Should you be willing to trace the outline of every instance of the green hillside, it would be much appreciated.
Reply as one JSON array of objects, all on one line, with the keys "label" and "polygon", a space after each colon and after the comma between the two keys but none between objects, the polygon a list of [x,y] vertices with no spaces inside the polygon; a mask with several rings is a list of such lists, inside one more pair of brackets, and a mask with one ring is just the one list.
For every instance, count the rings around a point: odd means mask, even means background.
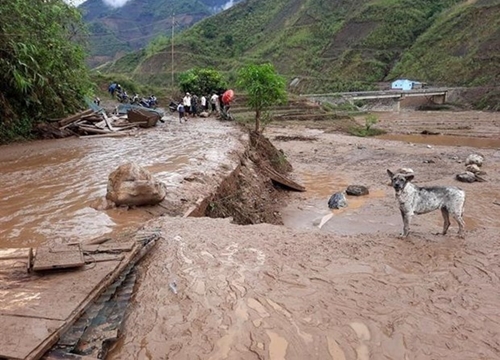
[{"label": "green hillside", "polygon": [[[230,73],[241,64],[250,61],[272,61],[279,71],[290,79],[300,78],[299,91],[331,91],[370,88],[374,83],[391,80],[399,76],[412,77],[422,81],[455,85],[482,85],[493,84],[499,73],[500,13],[500,0],[459,1],[453,0],[247,0],[224,12],[201,21],[175,38],[175,72],[183,71],[195,66],[214,67]],[[131,71],[137,79],[167,84],[171,77],[171,40],[152,51],[144,51],[141,55],[133,54],[106,66],[103,70],[111,72]]]}]

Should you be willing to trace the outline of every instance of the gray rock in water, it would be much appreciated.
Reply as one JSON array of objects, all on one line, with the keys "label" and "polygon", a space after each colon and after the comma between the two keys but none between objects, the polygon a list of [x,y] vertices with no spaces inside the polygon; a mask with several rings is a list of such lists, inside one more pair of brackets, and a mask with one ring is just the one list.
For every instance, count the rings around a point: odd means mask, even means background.
[{"label": "gray rock in water", "polygon": [[456,180],[463,182],[470,183],[477,181],[476,176],[475,174],[469,171],[465,171],[467,172],[461,173],[456,175]]},{"label": "gray rock in water", "polygon": [[328,202],[328,207],[331,209],[338,209],[349,206],[347,204],[347,202],[344,192],[339,192],[332,195]]},{"label": "gray rock in water", "polygon": [[369,193],[369,191],[367,187],[366,186],[358,185],[349,185],[346,190],[346,194],[352,196],[359,196],[368,195]]}]

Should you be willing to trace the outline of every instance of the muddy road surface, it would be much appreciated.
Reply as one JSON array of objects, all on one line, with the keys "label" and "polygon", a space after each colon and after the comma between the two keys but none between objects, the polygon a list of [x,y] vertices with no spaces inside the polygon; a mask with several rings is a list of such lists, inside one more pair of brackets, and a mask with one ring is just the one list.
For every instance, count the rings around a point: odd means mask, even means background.
[{"label": "muddy road surface", "polygon": [[[167,218],[153,220],[148,226],[161,229],[164,239],[142,264],[135,296],[126,321],[122,337],[108,358],[115,359],[436,359],[500,359],[500,194],[500,149],[488,146],[478,148],[345,136],[294,124],[280,123],[268,128],[265,133],[285,154],[294,167],[291,177],[307,187],[306,193],[290,193],[281,212],[285,226],[266,225],[238,226],[225,219],[189,219]],[[465,216],[467,230],[465,240],[456,237],[457,225],[453,222],[447,236],[434,235],[442,228],[441,213],[435,212],[414,217],[410,238],[403,240],[398,238],[403,223],[385,170],[408,166],[415,171],[415,182],[420,185],[454,185],[462,187],[467,193]],[[348,207],[334,213],[332,219],[319,229],[320,220],[330,213],[326,204],[331,193],[343,190],[349,184],[368,185],[371,195],[358,198],[348,197]],[[484,155],[487,182],[467,184],[455,182],[454,175],[464,169],[464,160],[470,153],[479,151]]]}]

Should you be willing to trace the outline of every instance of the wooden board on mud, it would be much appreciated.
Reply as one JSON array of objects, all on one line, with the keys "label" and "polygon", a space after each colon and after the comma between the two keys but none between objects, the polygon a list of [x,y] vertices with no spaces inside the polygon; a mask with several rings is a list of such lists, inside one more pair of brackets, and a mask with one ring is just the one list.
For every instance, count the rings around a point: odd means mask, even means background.
[{"label": "wooden board on mud", "polygon": [[33,264],[33,270],[36,271],[67,268],[75,268],[84,266],[85,264],[81,247],[78,243],[74,245],[41,246],[36,249],[36,253]]},{"label": "wooden board on mud", "polygon": [[[135,262],[134,258],[139,254],[149,250],[155,244],[158,234],[154,237],[149,233],[136,233],[134,237],[130,236],[130,241],[108,243],[99,251],[89,256],[90,264],[76,268],[56,271],[49,271],[42,274],[35,272],[27,272],[26,268],[30,260],[30,249],[12,250],[5,249],[2,253],[6,256],[15,258],[2,260],[0,275],[0,324],[0,359],[24,359],[33,360],[40,359],[58,340],[61,336],[79,317],[84,311],[108,286],[114,282],[127,266]],[[60,251],[71,247],[79,249],[79,254],[83,254],[79,243],[77,246],[65,245],[53,245],[51,249],[59,249],[58,255],[69,255],[69,251]],[[37,253],[41,256],[49,247],[41,248]]]},{"label": "wooden board on mud", "polygon": [[305,187],[285,177],[274,170],[268,167],[261,167],[261,168],[270,178],[272,180],[282,185],[297,191],[303,192],[306,191]]}]

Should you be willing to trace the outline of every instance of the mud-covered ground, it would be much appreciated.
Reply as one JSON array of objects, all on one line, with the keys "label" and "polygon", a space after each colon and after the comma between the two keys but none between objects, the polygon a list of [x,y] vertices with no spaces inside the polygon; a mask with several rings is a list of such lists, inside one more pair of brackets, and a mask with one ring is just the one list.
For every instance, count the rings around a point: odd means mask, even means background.
[{"label": "mud-covered ground", "polygon": [[[145,260],[140,269],[140,280],[124,327],[123,336],[111,355],[112,359],[500,359],[500,205],[500,150],[493,147],[477,149],[460,146],[433,145],[369,138],[359,138],[327,132],[305,126],[280,124],[267,129],[266,134],[286,155],[294,168],[291,177],[306,186],[308,192],[288,194],[281,212],[285,226],[264,224],[245,226],[232,224],[229,219],[190,218],[186,219],[163,217],[152,221],[148,226],[161,228],[164,239]],[[417,184],[448,184],[461,186],[467,193],[465,216],[467,233],[464,240],[456,237],[457,225],[453,223],[447,236],[434,235],[442,226],[441,214],[436,212],[414,218],[411,237],[404,240],[397,238],[401,228],[401,220],[392,189],[388,185],[386,170],[409,166],[415,171]],[[322,217],[329,213],[326,203],[331,193],[344,189],[347,184],[367,185],[371,195],[357,199],[348,197],[349,207],[336,213],[320,230],[317,226]],[[464,169],[464,159],[471,153],[478,151],[484,155],[487,182],[467,184],[457,183],[453,176]]]}]

